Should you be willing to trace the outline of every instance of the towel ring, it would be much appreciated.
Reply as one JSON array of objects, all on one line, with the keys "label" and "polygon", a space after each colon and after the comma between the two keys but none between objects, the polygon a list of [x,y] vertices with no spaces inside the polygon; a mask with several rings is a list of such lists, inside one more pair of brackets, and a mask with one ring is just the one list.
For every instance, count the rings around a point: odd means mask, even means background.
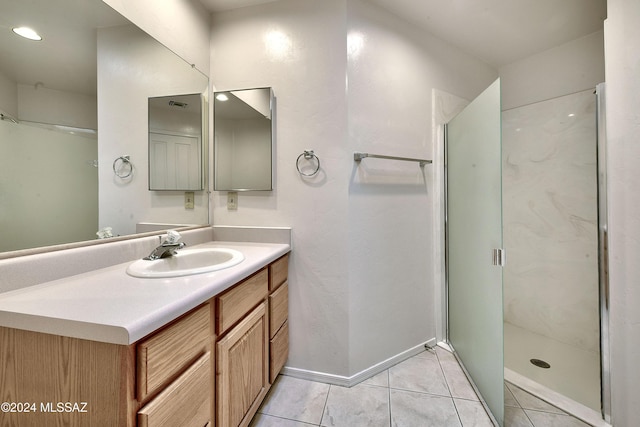
[{"label": "towel ring", "polygon": [[[315,155],[313,150],[304,150],[302,154],[299,155],[296,161],[296,167],[298,171],[301,175],[309,177],[313,176],[317,174],[320,168],[320,162],[319,158]],[[300,160],[303,156],[307,160],[311,160],[315,159],[317,163],[316,168],[312,172],[308,173],[304,173],[300,168]]]},{"label": "towel ring", "polygon": [[[133,166],[130,160],[130,155],[124,155],[126,156],[121,156],[115,159],[113,163],[113,171],[116,176],[122,179],[129,178],[132,174],[133,170]],[[125,167],[125,165],[128,166],[128,173],[120,170]],[[118,162],[121,162],[117,168]]]}]

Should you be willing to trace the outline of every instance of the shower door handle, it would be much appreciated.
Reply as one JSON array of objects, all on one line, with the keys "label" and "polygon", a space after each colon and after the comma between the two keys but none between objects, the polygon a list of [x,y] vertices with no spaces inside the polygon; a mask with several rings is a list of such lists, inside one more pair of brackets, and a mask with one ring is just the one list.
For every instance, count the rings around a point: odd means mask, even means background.
[{"label": "shower door handle", "polygon": [[502,248],[494,248],[492,252],[492,255],[493,265],[496,266],[504,267],[506,261],[505,250]]}]

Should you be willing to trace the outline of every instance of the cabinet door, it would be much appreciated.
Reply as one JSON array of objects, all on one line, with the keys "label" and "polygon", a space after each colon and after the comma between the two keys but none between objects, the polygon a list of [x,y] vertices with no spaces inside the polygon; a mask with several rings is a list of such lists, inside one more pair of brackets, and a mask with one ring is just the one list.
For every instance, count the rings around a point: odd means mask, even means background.
[{"label": "cabinet door", "polygon": [[267,392],[269,386],[268,382],[269,370],[268,357],[269,333],[266,304],[263,302],[217,343],[217,382],[217,425],[227,427],[244,426],[248,425]]}]

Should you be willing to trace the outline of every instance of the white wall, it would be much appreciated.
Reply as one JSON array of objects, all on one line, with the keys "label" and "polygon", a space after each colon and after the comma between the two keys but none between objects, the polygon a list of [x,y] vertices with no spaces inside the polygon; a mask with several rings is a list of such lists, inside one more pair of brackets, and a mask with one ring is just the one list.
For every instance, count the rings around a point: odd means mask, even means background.
[{"label": "white wall", "polygon": [[[195,193],[195,209],[184,209],[184,192],[161,192],[148,190],[148,98],[184,93],[189,94],[201,92],[206,86],[206,79],[198,72],[199,79],[193,79],[194,70],[159,43],[133,25],[103,29],[98,31],[98,123],[100,128],[98,151],[100,161],[99,176],[99,228],[108,226],[113,228],[114,235],[134,234],[136,222],[153,222],[187,224],[205,224],[208,219],[208,196],[205,191]],[[112,168],[114,160],[123,155],[129,155],[134,168],[132,176],[125,179],[116,177]]]},{"label": "white wall", "polygon": [[[348,309],[347,192],[352,161],[347,150],[345,77],[346,67],[346,8],[343,0],[316,1],[306,0],[284,0],[267,5],[245,8],[213,15],[211,46],[211,81],[217,90],[272,86],[276,97],[275,190],[270,192],[239,193],[237,211],[226,211],[226,192],[214,192],[213,219],[214,225],[292,226],[293,246],[289,275],[291,348],[288,366],[344,376],[349,375],[348,356]],[[303,179],[296,171],[295,160],[304,149],[314,149],[322,161],[322,171],[314,179]]]},{"label": "white wall", "polygon": [[18,119],[40,123],[55,124],[97,130],[97,100],[95,96],[51,89],[40,86],[17,84],[18,100]]},{"label": "white wall", "polygon": [[[360,1],[284,0],[269,4],[212,15],[211,64],[212,82],[218,90],[272,86],[277,100],[276,178],[274,192],[239,194],[237,211],[226,210],[226,192],[214,194],[213,216],[215,225],[238,225],[291,226],[293,230],[293,249],[290,267],[290,356],[287,367],[349,378],[379,362],[435,337],[433,266],[432,261],[432,169],[426,165],[423,174],[417,163],[400,164],[369,159],[358,166],[352,159],[355,150],[428,158],[432,157],[431,91],[436,87],[472,99],[494,80],[498,72],[376,7]],[[322,162],[317,176],[307,179],[297,174],[295,160],[306,149],[313,149]]]},{"label": "white wall", "polygon": [[[420,168],[419,164],[367,158],[359,164],[351,162],[348,194],[350,365],[352,372],[357,372],[435,337],[436,333],[433,250],[434,240],[432,206],[438,202],[433,174],[438,173],[438,163]],[[361,0],[348,1],[348,158],[355,151],[428,159],[434,159],[431,122],[432,116],[432,90],[436,88],[472,99],[496,79],[496,71],[465,54],[388,13]]]},{"label": "white wall", "polygon": [[2,73],[0,73],[0,99],[3,101],[0,105],[0,111],[13,117],[17,119],[18,111],[18,105],[17,86],[16,82],[11,79],[7,77]]},{"label": "white wall", "polygon": [[97,130],[97,120],[96,97],[88,95],[46,88],[40,85],[36,86],[17,83],[4,75],[0,73],[0,111],[17,119],[39,123],[54,124]]},{"label": "white wall", "polygon": [[209,14],[198,0],[163,0],[159,2],[155,0],[102,0],[150,35],[208,76],[209,72]]},{"label": "white wall", "polygon": [[636,425],[640,419],[640,370],[637,365],[640,358],[640,288],[638,284],[640,276],[640,205],[640,143],[640,78],[640,4],[637,0],[608,0],[608,16],[605,27],[606,83],[606,125],[608,152],[608,181],[610,256],[611,342],[612,394],[613,421],[615,426],[628,427]]},{"label": "white wall", "polygon": [[499,69],[502,87],[502,109],[504,110],[589,89],[595,89],[596,85],[604,81],[604,50],[603,31],[599,31],[592,34],[538,54],[504,66]]}]

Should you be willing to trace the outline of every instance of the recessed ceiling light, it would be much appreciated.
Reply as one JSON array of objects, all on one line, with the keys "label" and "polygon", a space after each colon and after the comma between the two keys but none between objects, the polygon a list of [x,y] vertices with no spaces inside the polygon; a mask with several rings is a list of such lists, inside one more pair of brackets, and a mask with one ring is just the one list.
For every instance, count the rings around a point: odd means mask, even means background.
[{"label": "recessed ceiling light", "polygon": [[216,95],[216,99],[220,101],[227,101],[229,99],[227,95],[223,93],[221,93]]},{"label": "recessed ceiling light", "polygon": [[17,27],[12,29],[15,33],[25,38],[36,41],[40,41],[43,39],[42,38],[37,32],[30,28],[26,27]]}]

